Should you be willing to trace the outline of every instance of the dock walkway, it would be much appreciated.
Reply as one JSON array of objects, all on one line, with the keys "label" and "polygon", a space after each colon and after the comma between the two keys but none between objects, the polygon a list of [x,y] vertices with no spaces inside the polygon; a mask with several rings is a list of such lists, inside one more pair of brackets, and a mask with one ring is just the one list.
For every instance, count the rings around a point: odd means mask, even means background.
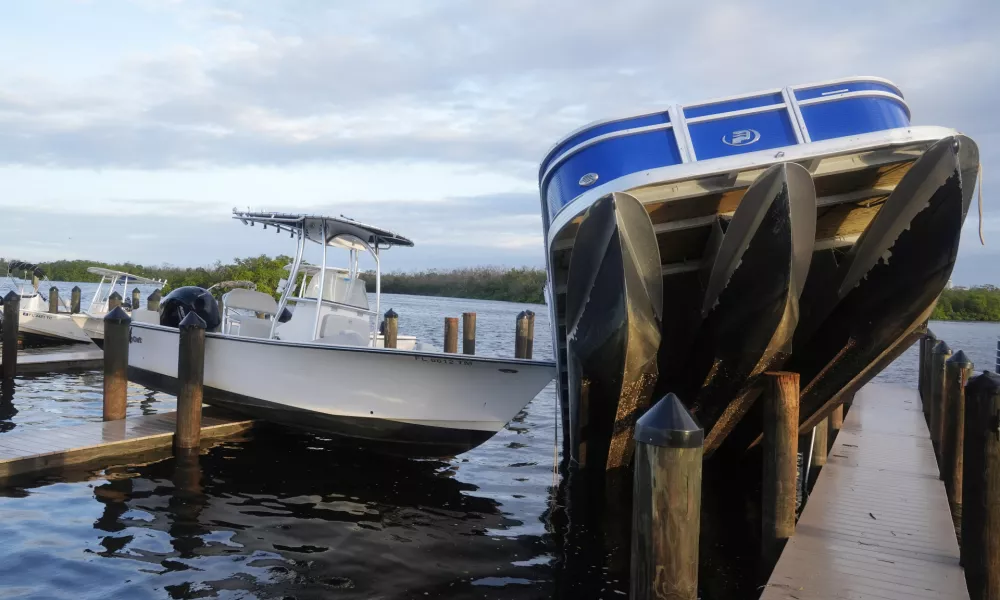
[{"label": "dock walkway", "polygon": [[[134,454],[171,447],[176,426],[176,412],[171,412],[106,422],[98,422],[41,430],[28,428],[23,432],[0,433],[0,479],[30,473],[53,470],[68,466],[89,464],[103,461],[107,463]],[[249,429],[254,421],[207,409],[203,413],[201,440],[230,436]]]},{"label": "dock walkway", "polygon": [[19,350],[17,364],[17,375],[34,374],[76,369],[99,369],[103,364],[103,351],[94,344],[76,344],[51,348],[36,348],[24,350]]},{"label": "dock walkway", "polygon": [[917,391],[897,385],[871,384],[859,391],[798,522],[796,532],[786,546],[763,593],[762,600],[865,599],[891,600],[934,599],[962,600],[969,598],[963,571],[959,565],[959,550],[943,483],[940,478]]}]

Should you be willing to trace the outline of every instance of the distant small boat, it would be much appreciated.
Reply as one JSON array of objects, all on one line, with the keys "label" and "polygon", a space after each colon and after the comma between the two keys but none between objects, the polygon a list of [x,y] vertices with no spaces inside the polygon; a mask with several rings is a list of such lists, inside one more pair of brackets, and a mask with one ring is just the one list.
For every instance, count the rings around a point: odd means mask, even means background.
[{"label": "distant small boat", "polygon": [[[381,315],[380,251],[396,246],[413,246],[410,240],[389,231],[341,217],[234,211],[234,219],[289,233],[296,239],[296,253],[287,278],[280,283],[280,301],[262,292],[236,288],[224,295],[220,311],[206,290],[182,287],[164,298],[158,323],[133,321],[129,355],[129,379],[169,393],[177,392],[179,319],[192,310],[218,322],[209,324],[205,352],[205,401],[283,424],[374,443],[386,450],[429,456],[458,454],[485,442],[515,417],[555,376],[553,362],[444,354],[407,336],[398,338],[402,348],[386,349],[378,325]],[[369,251],[377,266],[373,311],[364,284],[358,273],[358,254]],[[307,241],[321,246],[323,257],[320,266],[303,265],[302,259]],[[346,270],[326,265],[329,247],[350,251]]]},{"label": "distant small boat", "polygon": [[116,270],[99,267],[89,267],[88,272],[102,277],[86,310],[74,314],[64,298],[60,297],[60,312],[50,313],[48,303],[36,289],[35,295],[22,299],[19,323],[19,329],[22,334],[59,342],[96,343],[101,346],[104,337],[103,318],[108,312],[108,305],[111,294],[117,291],[123,299],[123,307],[137,318],[137,313],[145,310],[140,307],[132,307],[130,301],[124,300],[130,297],[129,285],[166,286],[166,281],[139,276]]},{"label": "distant small boat", "polygon": [[[910,111],[898,87],[881,78],[858,77],[758,92],[592,123],[569,134],[546,154],[538,170],[548,275],[547,290],[561,397],[566,409],[568,452],[575,464],[613,467],[611,457],[593,457],[593,449],[612,446],[609,436],[627,437],[636,412],[667,391],[677,393],[706,430],[706,452],[726,448],[742,453],[760,437],[759,375],[781,367],[801,374],[801,432],[806,432],[907,347],[920,332],[951,272],[979,168],[979,151],[974,141],[949,128],[910,126]],[[630,374],[608,365],[636,345],[635,323],[655,324],[659,332],[640,338],[659,341],[656,364]],[[608,209],[608,204],[643,206],[647,219]],[[650,268],[659,275],[662,294],[650,291]],[[599,413],[615,423],[593,423]],[[622,238],[624,251],[607,241]]]}]

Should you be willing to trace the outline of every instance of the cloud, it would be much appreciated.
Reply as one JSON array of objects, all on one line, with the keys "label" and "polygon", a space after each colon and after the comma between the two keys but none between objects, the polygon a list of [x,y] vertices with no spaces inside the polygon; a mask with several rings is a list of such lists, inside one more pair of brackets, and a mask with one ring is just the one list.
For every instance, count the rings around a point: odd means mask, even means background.
[{"label": "cloud", "polygon": [[788,2],[677,4],[631,0],[589,9],[567,0],[542,3],[521,1],[492,4],[439,1],[401,9],[401,3],[333,9],[326,2],[294,2],[286,8],[262,7],[237,13],[223,4],[207,9],[186,4],[171,5],[176,19],[207,13],[211,17],[197,22],[199,45],[179,46],[161,54],[130,57],[102,77],[101,95],[91,80],[75,85],[44,80],[22,87],[18,103],[0,98],[0,162],[56,166],[166,168],[196,165],[283,164],[351,159],[374,161],[429,159],[513,169],[525,175],[549,145],[563,133],[588,120],[644,107],[864,72],[894,76],[911,97],[918,121],[969,125],[965,129],[996,133],[1000,120],[984,109],[1000,83],[996,69],[981,69],[981,59],[1000,53],[1000,42],[986,24],[1000,9],[987,3],[967,3],[981,10],[978,20],[959,8],[941,14],[928,5],[848,2],[824,9]]},{"label": "cloud", "polygon": [[[131,200],[118,198],[110,201],[117,206],[149,202],[154,214],[144,217],[114,211],[102,214],[57,211],[53,212],[21,207],[4,208],[3,222],[19,224],[5,233],[0,248],[0,255],[25,253],[18,249],[29,248],[25,260],[41,261],[71,258],[111,262],[131,261],[141,264],[174,264],[184,266],[201,266],[242,256],[288,254],[295,249],[287,237],[245,227],[231,218],[229,211],[191,212],[198,207],[176,200]],[[500,194],[491,196],[450,198],[434,202],[423,201],[343,202],[332,205],[284,205],[281,210],[313,214],[344,215],[360,221],[376,224],[413,239],[414,249],[394,249],[385,261],[386,270],[410,270],[430,267],[445,268],[473,265],[544,266],[543,249],[537,198],[530,194]]]},{"label": "cloud", "polygon": [[[184,216],[199,218],[198,232],[220,227],[230,206],[272,202],[279,207],[328,208],[395,227],[419,240],[414,255],[427,260],[497,262],[491,257],[541,264],[539,207],[535,192],[537,163],[556,140],[587,121],[714,97],[857,74],[881,75],[894,80],[905,91],[916,123],[957,127],[980,143],[988,191],[999,187],[1000,118],[992,106],[1000,90],[1000,71],[988,62],[1000,52],[994,25],[1000,18],[1000,5],[991,0],[961,0],[945,10],[931,1],[849,1],[821,4],[774,0],[691,3],[624,0],[611,4],[525,0],[490,3],[442,0],[335,4],[319,0],[249,3],[224,1],[132,0],[126,3],[59,5],[94,26],[59,30],[42,15],[36,23],[0,22],[0,172],[6,184],[0,206],[30,204],[34,215],[73,210],[106,234],[96,215],[152,218],[180,225]],[[173,260],[199,265],[208,251],[228,256],[228,247],[250,249],[228,225],[202,252],[189,249],[202,239],[183,237]],[[3,52],[5,40],[31,44],[31,61],[18,61],[16,52]],[[960,260],[994,250],[975,247],[968,224]],[[96,259],[110,255],[109,247],[96,241],[88,250]],[[987,198],[987,223],[999,215]],[[16,37],[21,30],[34,32],[31,39]]]}]

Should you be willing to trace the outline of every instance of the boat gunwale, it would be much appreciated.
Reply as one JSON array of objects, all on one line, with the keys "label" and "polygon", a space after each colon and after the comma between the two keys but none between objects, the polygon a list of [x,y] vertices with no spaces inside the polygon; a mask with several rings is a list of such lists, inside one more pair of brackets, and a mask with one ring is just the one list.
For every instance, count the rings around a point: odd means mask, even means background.
[{"label": "boat gunwale", "polygon": [[[714,98],[692,104],[677,104],[669,107],[692,108],[718,103],[779,93],[786,89],[794,91],[807,90],[825,86],[851,82],[878,83],[887,85],[897,91],[899,98],[905,101],[904,95],[898,86],[888,79],[876,76],[854,76],[804,84],[763,90],[746,93]],[[575,129],[561,138],[548,149],[540,163],[538,176],[541,188],[543,169],[561,144],[588,129],[598,126],[667,112],[667,108],[656,110],[643,110],[629,115],[599,119],[587,123]],[[671,124],[675,121],[671,113]]]},{"label": "boat gunwale", "polygon": [[613,191],[624,191],[651,185],[663,185],[693,179],[703,179],[747,170],[764,169],[779,162],[793,162],[824,159],[922,143],[930,143],[958,133],[955,129],[938,126],[913,126],[880,131],[764,150],[748,153],[662,167],[631,173],[606,182],[581,194],[562,207],[552,218],[546,234],[546,247],[549,251],[557,236],[566,225],[599,198]]},{"label": "boat gunwale", "polygon": [[[364,352],[403,357],[468,360],[473,362],[506,364],[535,367],[555,368],[555,361],[530,359],[492,357],[475,355],[438,353],[409,350],[405,350],[324,344],[309,342],[295,342],[283,340],[244,337],[228,335],[218,332],[206,332],[206,338],[247,343],[253,343],[310,349],[321,349],[333,351]],[[132,321],[131,327],[169,333],[180,334],[179,329],[150,323]]]}]

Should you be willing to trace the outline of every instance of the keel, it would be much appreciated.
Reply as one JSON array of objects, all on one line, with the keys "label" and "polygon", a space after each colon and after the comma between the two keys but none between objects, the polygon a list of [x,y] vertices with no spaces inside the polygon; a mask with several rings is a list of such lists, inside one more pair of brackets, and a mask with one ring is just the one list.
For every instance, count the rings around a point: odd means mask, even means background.
[{"label": "keel", "polygon": [[813,182],[807,170],[796,164],[782,163],[767,169],[747,190],[715,250],[711,251],[702,310],[703,323],[687,371],[696,378],[686,388],[692,411],[706,431],[705,449],[708,454],[716,448],[745,414],[755,398],[754,384],[758,375],[787,358],[791,339],[798,321],[799,299],[810,266],[816,226],[816,197]]}]

